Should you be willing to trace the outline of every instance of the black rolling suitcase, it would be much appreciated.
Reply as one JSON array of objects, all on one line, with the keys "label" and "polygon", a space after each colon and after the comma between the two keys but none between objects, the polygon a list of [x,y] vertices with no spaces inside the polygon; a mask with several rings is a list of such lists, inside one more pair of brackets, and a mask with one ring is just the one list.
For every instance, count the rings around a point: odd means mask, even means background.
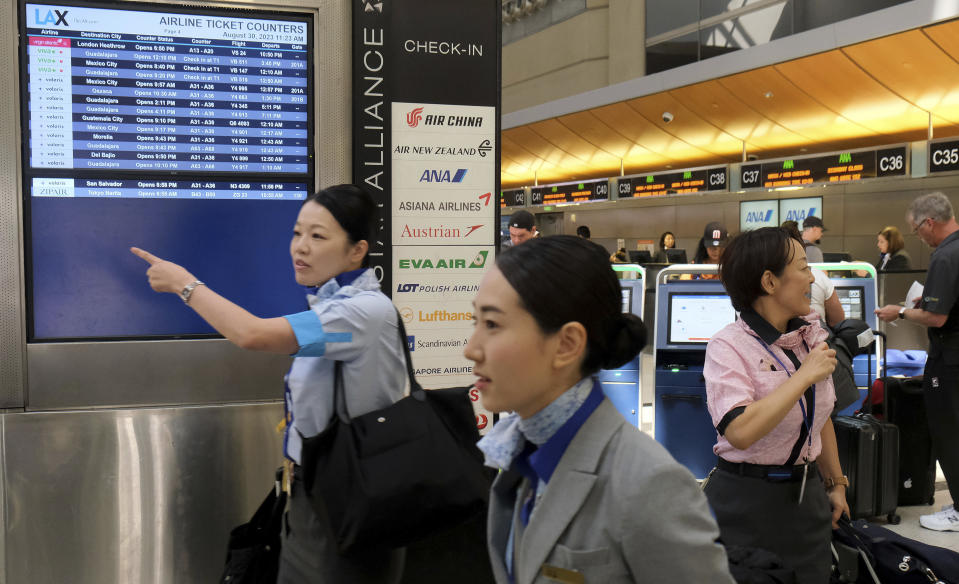
[{"label": "black rolling suitcase", "polygon": [[884,409],[886,413],[886,420],[899,428],[901,457],[899,463],[898,506],[919,505],[930,505],[934,503],[935,481],[936,477],[935,462],[922,389],[923,376],[907,378],[887,377],[882,379],[884,391]]},{"label": "black rolling suitcase", "polygon": [[[846,493],[851,515],[854,519],[885,515],[889,523],[897,524],[901,518],[895,513],[898,501],[899,457],[899,431],[895,425],[877,419],[869,413],[858,412],[853,416],[837,416],[834,420],[840,463],[850,483]],[[871,411],[871,400],[867,395],[867,406]],[[871,353],[869,358],[870,368],[867,378],[871,377]],[[874,331],[876,335],[883,336],[879,331]]]}]

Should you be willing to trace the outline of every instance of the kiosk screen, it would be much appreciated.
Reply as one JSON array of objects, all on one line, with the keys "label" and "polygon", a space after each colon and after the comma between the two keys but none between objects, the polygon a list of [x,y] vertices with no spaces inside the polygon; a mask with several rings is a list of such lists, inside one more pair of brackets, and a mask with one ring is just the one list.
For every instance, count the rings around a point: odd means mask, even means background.
[{"label": "kiosk screen", "polygon": [[845,317],[851,319],[864,320],[864,286],[836,286],[835,290],[844,311]]},{"label": "kiosk screen", "polygon": [[706,344],[715,333],[728,324],[735,321],[736,314],[727,295],[711,293],[671,293],[669,297],[668,344]]}]

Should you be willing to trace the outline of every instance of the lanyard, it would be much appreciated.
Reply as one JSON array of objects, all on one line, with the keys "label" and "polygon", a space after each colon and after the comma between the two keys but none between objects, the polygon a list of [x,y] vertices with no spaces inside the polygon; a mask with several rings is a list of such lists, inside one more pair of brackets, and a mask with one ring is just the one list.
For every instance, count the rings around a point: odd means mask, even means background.
[{"label": "lanyard", "polygon": [[[814,408],[814,400],[811,400],[811,406],[808,414],[801,395],[798,401],[803,418],[803,422],[807,431],[808,447],[806,459],[808,460],[808,453],[811,452],[812,444],[812,431],[811,431],[815,413]],[[787,374],[787,377],[791,377],[790,371],[779,358],[759,336],[755,337],[767,352],[771,355]],[[812,397],[815,397],[815,383],[812,387]],[[808,345],[803,341],[804,348],[809,352]]]}]

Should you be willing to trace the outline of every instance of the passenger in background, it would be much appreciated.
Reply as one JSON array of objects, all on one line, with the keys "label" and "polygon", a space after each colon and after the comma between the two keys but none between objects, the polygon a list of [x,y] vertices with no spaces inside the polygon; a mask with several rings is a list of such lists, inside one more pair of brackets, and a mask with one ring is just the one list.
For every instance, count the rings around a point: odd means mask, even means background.
[{"label": "passenger in background", "polygon": [[768,227],[744,232],[732,240],[723,255],[720,267],[721,280],[740,319],[718,331],[707,344],[704,372],[708,409],[719,435],[714,450],[718,457],[717,467],[709,474],[704,490],[717,519],[724,544],[764,548],[778,555],[786,566],[796,571],[799,584],[825,584],[829,581],[831,528],[843,512],[849,513],[844,490],[848,482],[841,472],[835,433],[829,417],[836,399],[831,375],[836,365],[835,353],[823,341],[828,337],[806,299],[813,277],[808,268],[802,242],[783,228]]},{"label": "passenger in background", "polygon": [[512,245],[515,246],[525,242],[537,236],[538,234],[534,216],[529,212],[525,210],[520,210],[515,212],[510,216],[509,225],[510,240]]},{"label": "passenger in background", "polygon": [[623,263],[628,263],[629,259],[625,248],[621,248],[611,255],[609,259],[610,263],[622,264]]},{"label": "passenger in background", "polygon": [[666,249],[674,249],[676,244],[675,236],[672,232],[668,231],[662,233],[659,242],[659,250],[658,250],[654,260],[657,263],[670,263],[666,253]]},{"label": "passenger in background", "polygon": [[576,232],[577,236],[587,240],[591,240],[591,233],[589,227],[585,225],[581,225],[577,227]]},{"label": "passenger in background", "polygon": [[[721,256],[728,240],[728,231],[718,222],[711,222],[706,225],[703,236],[700,240],[692,263],[697,264],[719,264]],[[708,280],[719,279],[719,274],[683,274],[680,279],[701,279]]]},{"label": "passenger in background", "polygon": [[820,218],[813,216],[809,216],[804,219],[802,235],[807,261],[810,263],[822,263],[824,260],[822,252],[819,246],[822,235],[825,230],[823,222]]},{"label": "passenger in background", "polygon": [[[815,279],[811,286],[810,293],[810,306],[828,326],[833,327],[846,318],[845,314],[834,285],[825,272],[817,268],[811,268],[813,275]],[[802,240],[797,221],[788,220],[782,223],[782,228],[787,230],[795,239]],[[865,272],[860,275],[865,277]]]},{"label": "passenger in background", "polygon": [[221,334],[240,348],[295,355],[286,379],[286,431],[283,454],[292,464],[289,504],[284,523],[278,580],[280,584],[336,582],[388,584],[399,581],[406,550],[375,549],[341,557],[327,517],[316,513],[307,498],[300,473],[302,439],[324,431],[333,411],[334,363],[342,360],[348,409],[354,416],[383,408],[402,398],[406,370],[404,349],[399,338],[397,313],[389,298],[382,293],[375,272],[369,268],[368,243],[372,240],[376,207],[370,195],[355,185],[338,185],[310,194],[302,205],[291,234],[290,255],[296,283],[310,288],[306,297],[310,310],[277,318],[258,318],[204,285],[184,268],[135,247],[130,250],[151,265],[146,274],[154,291],[174,293]]},{"label": "passenger in background", "polygon": [[904,248],[904,239],[898,228],[894,226],[887,226],[878,233],[877,238],[877,247],[880,253],[880,258],[876,265],[877,271],[905,271],[911,269],[911,258]]},{"label": "passenger in background", "polygon": [[488,546],[497,583],[596,582],[607,584],[686,582],[732,584],[724,551],[716,541],[718,530],[696,480],[655,441],[628,423],[606,398],[595,376],[600,368],[614,369],[634,358],[646,343],[646,328],[636,315],[621,313],[621,288],[602,247],[572,236],[552,236],[507,249],[484,276],[474,302],[475,328],[463,352],[472,361],[483,406],[493,412],[508,412],[479,443],[489,465],[502,470],[492,487],[488,520]]}]

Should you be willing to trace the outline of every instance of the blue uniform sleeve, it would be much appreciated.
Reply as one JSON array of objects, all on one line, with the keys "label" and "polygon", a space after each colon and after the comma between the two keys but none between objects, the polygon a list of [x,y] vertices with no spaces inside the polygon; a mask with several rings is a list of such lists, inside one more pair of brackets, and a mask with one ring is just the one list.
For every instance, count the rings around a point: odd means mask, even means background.
[{"label": "blue uniform sleeve", "polygon": [[291,315],[285,316],[292,328],[300,348],[294,356],[301,357],[321,357],[332,360],[351,361],[383,334],[385,330],[390,330],[389,323],[396,323],[395,310],[387,298],[379,294],[365,294],[335,302],[331,302],[325,305],[318,311],[307,311]]}]

